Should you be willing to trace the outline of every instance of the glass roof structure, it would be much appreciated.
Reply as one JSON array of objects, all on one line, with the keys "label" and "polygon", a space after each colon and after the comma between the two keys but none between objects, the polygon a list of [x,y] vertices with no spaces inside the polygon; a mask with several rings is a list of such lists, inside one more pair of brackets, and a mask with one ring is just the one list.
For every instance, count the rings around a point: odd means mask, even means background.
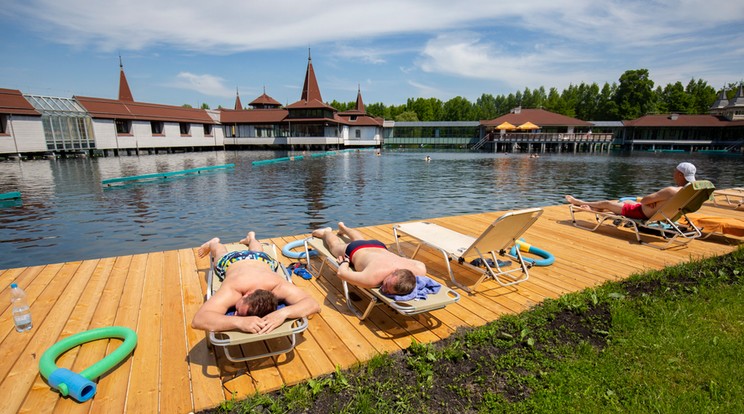
[{"label": "glass roof structure", "polygon": [[24,98],[41,114],[43,128],[48,151],[75,151],[95,149],[95,142],[92,132],[91,119],[88,112],[73,98],[66,98],[23,94]]},{"label": "glass roof structure", "polygon": [[67,98],[33,95],[23,94],[24,98],[38,111],[43,114],[56,115],[78,116],[83,117],[87,116],[87,111],[72,98]]}]

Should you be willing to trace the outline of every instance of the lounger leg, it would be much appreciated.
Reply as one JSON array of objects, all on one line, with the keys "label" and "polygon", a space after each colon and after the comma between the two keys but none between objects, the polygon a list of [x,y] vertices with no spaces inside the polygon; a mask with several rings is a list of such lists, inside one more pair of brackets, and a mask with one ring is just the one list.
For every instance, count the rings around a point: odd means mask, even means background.
[{"label": "lounger leg", "polygon": [[346,281],[342,281],[343,288],[346,302],[349,309],[355,316],[361,320],[365,320],[371,311],[378,302],[378,298],[372,295],[364,294],[370,298],[370,302],[364,312],[360,312],[355,306],[350,298],[348,284]]}]

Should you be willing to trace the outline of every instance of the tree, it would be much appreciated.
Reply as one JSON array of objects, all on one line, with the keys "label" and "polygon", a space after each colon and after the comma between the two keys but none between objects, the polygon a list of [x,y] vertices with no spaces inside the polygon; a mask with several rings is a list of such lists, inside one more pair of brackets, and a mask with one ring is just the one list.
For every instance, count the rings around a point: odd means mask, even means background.
[{"label": "tree", "polygon": [[475,116],[473,114],[473,105],[465,98],[458,96],[451,99],[444,104],[444,116],[443,120],[448,121],[457,121],[474,120]]},{"label": "tree", "polygon": [[210,106],[206,103],[202,103],[201,108],[201,109],[205,110],[209,110],[210,108]]},{"label": "tree", "polygon": [[419,120],[415,112],[413,111],[407,111],[401,113],[394,118],[395,123],[396,122],[418,122]]},{"label": "tree", "polygon": [[715,100],[717,95],[716,90],[701,79],[696,80],[692,78],[685,89],[691,100],[690,105],[691,113],[698,114],[703,114],[707,113],[710,107]]},{"label": "tree", "polygon": [[639,69],[637,70],[629,70],[623,73],[619,80],[619,85],[615,95],[615,101],[620,119],[634,119],[653,111],[654,107],[654,94],[653,92],[654,82],[649,79],[649,73],[647,69]]},{"label": "tree", "polygon": [[659,110],[666,113],[684,113],[682,114],[692,113],[692,99],[687,93],[682,83],[679,81],[673,84],[668,84],[663,90],[659,98]]}]

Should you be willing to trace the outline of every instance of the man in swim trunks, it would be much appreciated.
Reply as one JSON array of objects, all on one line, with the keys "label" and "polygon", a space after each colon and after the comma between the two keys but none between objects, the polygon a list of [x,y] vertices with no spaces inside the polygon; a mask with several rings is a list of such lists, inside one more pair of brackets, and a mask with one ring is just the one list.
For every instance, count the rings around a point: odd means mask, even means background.
[{"label": "man in swim trunks", "polygon": [[[405,295],[413,291],[416,285],[416,275],[426,275],[426,267],[422,262],[406,258],[389,251],[382,242],[375,240],[365,240],[363,235],[358,230],[345,226],[343,222],[338,222],[339,230],[337,236],[330,227],[314,230],[312,235],[323,240],[325,245],[332,254],[337,257],[339,265],[337,273],[338,277],[360,287],[368,288],[379,287],[383,293],[395,295]],[[338,236],[346,236],[353,241],[347,243]],[[355,270],[350,269],[352,264]]]},{"label": "man in swim trunks", "polygon": [[[275,272],[279,264],[264,252],[262,244],[256,239],[254,232],[249,232],[241,242],[250,250],[229,253],[218,237],[214,238],[203,244],[198,250],[199,257],[205,257],[209,252],[215,261],[214,268],[215,274],[224,280],[220,288],[202,305],[193,317],[192,328],[213,331],[221,331],[238,330],[250,333],[264,333],[272,331],[286,320],[307,316],[320,312],[320,306],[308,293],[287,281]],[[234,308],[238,317],[225,315],[229,309]],[[277,309],[278,301],[284,302],[285,306]]]},{"label": "man in swim trunks", "polygon": [[606,200],[590,202],[577,199],[570,195],[565,196],[566,200],[571,204],[588,208],[599,211],[609,211],[630,218],[644,220],[652,216],[661,206],[665,202],[674,196],[682,187],[691,182],[695,181],[695,177],[696,169],[694,165],[688,162],[683,162],[678,164],[674,171],[674,181],[676,186],[667,187],[644,197],[639,202],[631,201],[616,201]]}]

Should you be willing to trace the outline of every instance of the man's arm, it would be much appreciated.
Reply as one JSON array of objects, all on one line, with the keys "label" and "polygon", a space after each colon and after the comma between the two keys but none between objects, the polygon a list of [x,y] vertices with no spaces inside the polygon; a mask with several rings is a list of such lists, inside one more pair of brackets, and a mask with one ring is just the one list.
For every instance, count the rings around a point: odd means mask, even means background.
[{"label": "man's arm", "polygon": [[338,277],[357,286],[365,288],[372,288],[377,287],[381,284],[375,282],[369,266],[363,271],[361,273],[351,269],[348,261],[343,261],[339,266],[337,272]]},{"label": "man's arm", "polygon": [[265,324],[258,333],[265,333],[271,331],[289,319],[304,317],[317,313],[321,311],[320,305],[304,290],[288,282],[277,285],[272,292],[281,300],[285,302],[286,306],[267,315],[263,319]]},{"label": "man's arm", "polygon": [[250,316],[242,317],[225,315],[226,311],[232,306],[236,304],[241,297],[240,293],[224,285],[214,295],[201,306],[194,316],[192,323],[192,328],[213,331],[223,331],[238,330],[250,333],[256,333],[266,326],[266,322],[261,318]]},{"label": "man's arm", "polygon": [[648,195],[642,198],[640,202],[645,205],[652,205],[659,202],[663,202],[668,200],[671,198],[679,191],[680,187],[666,187],[654,193]]}]

